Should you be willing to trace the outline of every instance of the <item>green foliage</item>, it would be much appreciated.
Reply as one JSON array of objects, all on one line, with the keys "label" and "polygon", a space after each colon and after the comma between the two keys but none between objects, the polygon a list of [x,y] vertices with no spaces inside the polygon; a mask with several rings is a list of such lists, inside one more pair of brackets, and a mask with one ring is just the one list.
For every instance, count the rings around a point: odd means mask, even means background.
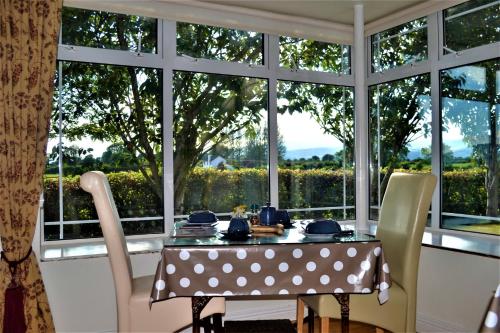
[{"label": "green foliage", "polygon": [[[201,209],[209,209],[216,212],[230,212],[233,207],[244,204],[249,207],[254,204],[261,206],[268,196],[268,179],[267,170],[250,168],[230,171],[196,167],[190,175],[184,200],[186,212]],[[301,170],[279,169],[279,199],[281,209],[343,206],[344,173],[340,170]],[[442,180],[443,184],[443,211],[475,215],[485,215],[484,205],[487,195],[484,185],[485,169],[475,169],[444,172]],[[119,172],[107,174],[119,214],[123,218],[163,216],[162,203],[157,201],[155,196],[150,190],[148,183],[140,172]],[[79,187],[79,176],[64,177],[64,220],[69,221],[97,219],[91,196]],[[44,180],[45,190],[44,218],[47,222],[59,220],[58,193],[58,177],[45,176]],[[153,222],[145,221],[124,223],[125,234],[162,232],[162,220]],[[81,224],[72,232],[79,237],[100,237],[100,231],[98,224]],[[346,205],[355,205],[354,174],[348,169],[345,174],[346,186]],[[311,213],[308,217],[330,216],[339,219],[343,218],[342,211],[321,212]],[[347,217],[354,218],[353,211]],[[293,213],[298,217],[304,216]],[[57,233],[51,237],[58,237]]]}]

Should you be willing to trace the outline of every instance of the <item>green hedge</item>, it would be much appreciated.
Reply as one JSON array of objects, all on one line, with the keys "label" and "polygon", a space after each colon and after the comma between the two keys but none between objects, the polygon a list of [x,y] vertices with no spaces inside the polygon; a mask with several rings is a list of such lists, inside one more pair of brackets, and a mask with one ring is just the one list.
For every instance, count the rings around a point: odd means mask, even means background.
[{"label": "green hedge", "polygon": [[[263,204],[268,196],[268,181],[267,170],[260,169],[223,170],[195,168],[188,182],[184,200],[184,211],[188,212],[197,209],[208,208],[216,212],[229,212],[234,207],[241,204]],[[343,205],[344,175],[342,171],[316,170],[299,170],[281,169],[279,173],[279,194],[280,206],[284,208],[338,206]],[[460,171],[448,171],[443,173],[443,211],[477,215],[484,214],[487,194],[484,186],[485,170],[479,169]],[[162,216],[161,201],[153,193],[140,172],[118,172],[108,174],[110,185],[121,217]],[[79,176],[64,178],[64,220],[95,219],[96,215],[90,195],[79,188]],[[57,221],[59,212],[58,201],[58,177],[45,176],[45,221]],[[347,205],[354,205],[354,178],[352,170],[346,172],[346,193]]]}]

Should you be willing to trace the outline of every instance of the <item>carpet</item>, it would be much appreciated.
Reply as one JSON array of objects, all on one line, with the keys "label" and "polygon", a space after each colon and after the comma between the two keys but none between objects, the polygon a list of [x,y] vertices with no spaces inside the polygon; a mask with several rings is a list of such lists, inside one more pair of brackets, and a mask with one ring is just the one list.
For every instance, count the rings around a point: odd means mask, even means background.
[{"label": "carpet", "polygon": [[277,320],[258,320],[236,321],[225,321],[224,324],[225,332],[228,333],[295,333],[296,331],[294,326],[290,320],[282,319]]}]

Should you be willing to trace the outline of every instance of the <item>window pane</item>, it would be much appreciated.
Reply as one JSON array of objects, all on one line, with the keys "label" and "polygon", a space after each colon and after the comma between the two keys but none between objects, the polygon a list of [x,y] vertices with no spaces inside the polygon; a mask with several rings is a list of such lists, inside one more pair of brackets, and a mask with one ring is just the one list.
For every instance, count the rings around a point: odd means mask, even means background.
[{"label": "window pane", "polygon": [[[79,188],[79,175],[91,170],[101,170],[107,174],[118,211],[122,220],[125,234],[163,233],[162,129],[161,102],[161,70],[71,62],[64,62],[60,73],[62,89],[56,89],[51,125],[45,181],[44,203],[45,239],[60,239],[61,223],[67,222],[62,233],[62,239],[96,237],[102,236],[91,196]],[[59,196],[59,183],[61,179],[63,187],[62,199]],[[58,162],[62,162],[62,175],[58,168]],[[60,115],[58,105],[60,99],[62,110]]]},{"label": "window pane", "polygon": [[500,235],[499,200],[499,191],[500,157],[499,152],[500,136],[499,132],[500,124],[500,58],[442,71],[441,72],[442,144],[443,173],[442,178],[442,228],[448,228]]},{"label": "window pane", "polygon": [[370,159],[370,219],[378,219],[378,213],[390,175],[395,171],[399,171],[419,173],[431,173],[431,118],[430,95],[430,74],[422,75],[369,87],[370,115],[369,121]]},{"label": "window pane", "polygon": [[250,63],[251,64],[262,64],[263,42],[263,38],[261,33],[252,32],[233,29],[187,23],[177,22],[177,54],[191,57],[225,61]]},{"label": "window pane", "polygon": [[136,52],[153,53],[157,53],[157,20],[152,18],[125,15],[100,11],[88,10],[76,8],[63,7],[62,16],[62,43],[70,45],[109,49],[128,50]]},{"label": "window pane", "polygon": [[[278,114],[279,206],[284,209],[298,209],[291,213],[293,218],[305,218],[328,217],[339,219],[355,219],[354,152],[354,129],[353,92],[352,88],[336,86],[285,81],[278,81]],[[323,208],[322,210],[310,210],[310,208]]]},{"label": "window pane", "polygon": [[267,123],[267,80],[233,76],[186,72],[174,72],[174,184],[175,214],[187,214],[194,210],[208,209],[218,213],[231,212],[234,207],[243,204],[249,207],[254,204],[261,206],[268,200],[268,146]]},{"label": "window pane", "polygon": [[280,65],[287,68],[339,73],[346,74],[350,74],[350,46],[297,38],[280,36]]},{"label": "window pane", "polygon": [[469,1],[448,9],[444,11],[444,28],[445,32],[444,41],[444,52],[447,53],[459,51],[500,41],[500,8],[498,0],[477,0],[475,1]]},{"label": "window pane", "polygon": [[371,36],[372,64],[372,72],[378,72],[399,66],[424,60],[428,58],[427,43],[427,19],[424,17],[384,31]]}]

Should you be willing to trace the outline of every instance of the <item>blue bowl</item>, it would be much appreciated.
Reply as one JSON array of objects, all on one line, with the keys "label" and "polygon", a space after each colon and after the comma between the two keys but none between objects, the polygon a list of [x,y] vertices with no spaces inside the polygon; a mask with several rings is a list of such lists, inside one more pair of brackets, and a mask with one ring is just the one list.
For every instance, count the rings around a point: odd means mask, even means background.
[{"label": "blue bowl", "polygon": [[318,220],[310,223],[306,226],[305,232],[311,234],[334,234],[338,233],[342,231],[340,226],[337,221],[326,219],[322,220]]}]

